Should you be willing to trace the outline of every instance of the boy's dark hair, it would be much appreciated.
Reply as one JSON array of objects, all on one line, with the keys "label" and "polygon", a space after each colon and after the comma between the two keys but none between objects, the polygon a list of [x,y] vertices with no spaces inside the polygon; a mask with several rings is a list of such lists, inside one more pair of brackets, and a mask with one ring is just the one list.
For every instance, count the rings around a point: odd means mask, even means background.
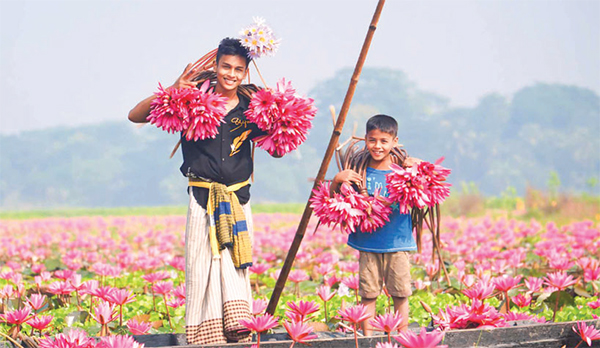
[{"label": "boy's dark hair", "polygon": [[246,66],[247,68],[251,60],[248,54],[248,50],[242,45],[239,39],[231,38],[224,38],[220,43],[218,47],[216,58],[217,64],[222,55],[229,55],[240,56],[246,59]]},{"label": "boy's dark hair", "polygon": [[380,114],[373,116],[367,121],[366,128],[366,134],[373,130],[378,130],[382,132],[387,133],[395,137],[397,136],[398,126],[398,122],[392,117],[387,115]]}]

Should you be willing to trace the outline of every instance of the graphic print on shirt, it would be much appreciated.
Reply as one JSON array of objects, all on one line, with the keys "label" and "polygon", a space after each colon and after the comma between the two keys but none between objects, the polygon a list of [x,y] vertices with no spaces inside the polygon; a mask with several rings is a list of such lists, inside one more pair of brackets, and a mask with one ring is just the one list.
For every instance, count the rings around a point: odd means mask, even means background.
[{"label": "graphic print on shirt", "polygon": [[231,157],[238,153],[240,148],[243,143],[248,137],[252,130],[247,130],[242,133],[242,134],[235,138],[233,140],[232,144],[230,145],[231,147],[230,157]]},{"label": "graphic print on shirt", "polygon": [[387,188],[385,187],[383,182],[380,182],[376,180],[375,181],[373,177],[367,177],[367,188],[368,192],[374,192],[379,189],[379,195],[388,197],[387,196]]},{"label": "graphic print on shirt", "polygon": [[231,119],[231,123],[237,126],[238,127],[233,128],[230,132],[233,132],[237,130],[242,127],[244,128],[248,128],[247,127],[250,122],[248,120],[237,118],[239,117],[235,117]]},{"label": "graphic print on shirt", "polygon": [[[368,192],[374,194],[378,189],[379,191],[379,195],[384,197],[388,197],[388,193],[386,185],[385,176],[383,177],[383,181],[381,181],[377,180],[375,176],[367,176],[367,184],[366,184]],[[399,206],[397,202],[395,202],[391,205],[392,211],[397,211],[399,210]]]}]

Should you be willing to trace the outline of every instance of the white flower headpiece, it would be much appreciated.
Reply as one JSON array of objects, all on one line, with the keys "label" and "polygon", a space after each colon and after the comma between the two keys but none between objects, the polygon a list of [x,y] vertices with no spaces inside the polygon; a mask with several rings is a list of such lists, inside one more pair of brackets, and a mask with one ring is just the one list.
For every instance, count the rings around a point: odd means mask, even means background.
[{"label": "white flower headpiece", "polygon": [[281,40],[276,38],[271,28],[265,24],[265,19],[258,17],[253,17],[254,22],[255,23],[241,30],[239,38],[243,46],[247,48],[249,52],[248,54],[250,58],[255,59],[265,55],[274,56]]}]

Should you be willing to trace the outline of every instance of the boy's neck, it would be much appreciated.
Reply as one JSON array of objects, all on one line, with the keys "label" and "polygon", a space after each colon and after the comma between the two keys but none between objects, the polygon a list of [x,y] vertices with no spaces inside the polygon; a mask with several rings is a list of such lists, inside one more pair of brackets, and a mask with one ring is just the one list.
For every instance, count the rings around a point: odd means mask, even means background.
[{"label": "boy's neck", "polygon": [[390,166],[392,163],[391,157],[388,155],[380,161],[375,161],[371,156],[369,159],[368,167],[379,170],[390,170]]},{"label": "boy's neck", "polygon": [[228,100],[226,106],[226,112],[228,112],[235,108],[239,102],[239,98],[237,94],[237,89],[229,91],[225,91],[224,93],[221,93],[221,96],[226,97]]}]

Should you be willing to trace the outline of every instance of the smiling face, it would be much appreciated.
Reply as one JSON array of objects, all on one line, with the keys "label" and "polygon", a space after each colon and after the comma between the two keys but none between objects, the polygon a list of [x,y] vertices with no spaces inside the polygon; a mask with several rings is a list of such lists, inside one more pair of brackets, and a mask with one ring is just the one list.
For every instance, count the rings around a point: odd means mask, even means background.
[{"label": "smiling face", "polygon": [[216,69],[217,77],[217,84],[214,92],[225,94],[235,92],[246,76],[247,71],[246,58],[236,55],[222,55],[218,60]]},{"label": "smiling face", "polygon": [[377,129],[373,129],[367,133],[365,141],[366,141],[366,147],[370,154],[371,158],[369,166],[378,169],[387,170],[389,166],[392,162],[390,156],[390,152],[397,144],[398,138],[390,134]]}]

